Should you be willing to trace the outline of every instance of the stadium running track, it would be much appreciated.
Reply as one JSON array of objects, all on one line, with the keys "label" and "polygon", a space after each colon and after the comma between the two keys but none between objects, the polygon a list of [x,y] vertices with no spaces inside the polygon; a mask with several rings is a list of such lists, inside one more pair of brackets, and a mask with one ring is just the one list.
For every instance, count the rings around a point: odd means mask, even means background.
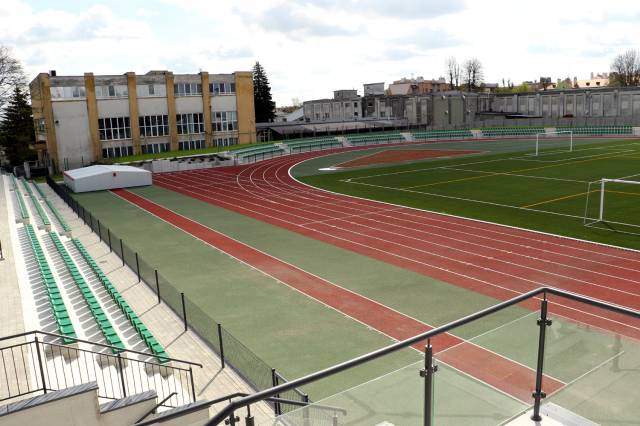
[{"label": "stadium running track", "polygon": [[[349,148],[280,157],[249,165],[158,174],[154,175],[154,184],[336,246],[501,300],[507,299],[541,286],[552,286],[640,310],[640,274],[640,253],[451,216],[444,215],[337,194],[310,187],[295,180],[289,174],[289,169],[300,161]],[[229,237],[127,190],[112,190],[115,194],[173,225],[307,295],[397,340],[402,340],[434,327],[341,287]],[[524,402],[530,401],[534,373],[531,369],[452,335],[437,337],[433,343],[440,360]],[[550,302],[551,313],[640,340],[640,330],[625,317],[554,297]],[[563,387],[562,381],[546,376],[545,392],[549,394]],[[532,300],[524,304],[533,311],[539,308],[539,302]]]}]

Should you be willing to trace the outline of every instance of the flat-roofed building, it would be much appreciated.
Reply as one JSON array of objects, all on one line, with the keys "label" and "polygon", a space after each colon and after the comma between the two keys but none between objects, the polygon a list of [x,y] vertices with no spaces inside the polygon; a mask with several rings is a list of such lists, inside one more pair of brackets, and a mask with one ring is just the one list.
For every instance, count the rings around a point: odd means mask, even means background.
[{"label": "flat-roofed building", "polygon": [[151,71],[143,75],[128,72],[122,75],[96,75],[87,72],[82,76],[58,76],[55,72],[39,74],[30,84],[30,88],[35,129],[35,145],[41,160],[50,161],[54,169],[66,170],[107,158],[120,157],[129,155],[250,143],[256,141],[252,73],[212,74],[203,71],[197,74],[174,74],[169,71]]}]

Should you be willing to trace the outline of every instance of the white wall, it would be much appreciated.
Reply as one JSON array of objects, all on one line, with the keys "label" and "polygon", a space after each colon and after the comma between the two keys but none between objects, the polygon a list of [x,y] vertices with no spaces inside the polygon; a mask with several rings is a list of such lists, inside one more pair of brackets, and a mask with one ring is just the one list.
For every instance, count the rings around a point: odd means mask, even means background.
[{"label": "white wall", "polygon": [[116,117],[124,117],[130,115],[128,99],[101,99],[97,100],[98,118]]},{"label": "white wall", "polygon": [[138,110],[139,116],[154,115],[168,115],[167,99],[162,97],[147,97],[143,98],[138,98]]},{"label": "white wall", "polygon": [[211,96],[211,103],[212,111],[216,112],[217,111],[237,111],[236,95],[219,95],[217,96]]},{"label": "white wall", "polygon": [[192,113],[203,112],[202,97],[200,96],[178,96],[175,98],[176,102],[176,114],[187,113]]},{"label": "white wall", "polygon": [[62,169],[64,166],[64,158],[68,159],[70,169],[80,166],[82,163],[87,164],[92,160],[93,153],[90,135],[87,109],[85,100],[80,101],[60,101],[52,102],[53,108],[54,122],[60,162],[58,166]]}]

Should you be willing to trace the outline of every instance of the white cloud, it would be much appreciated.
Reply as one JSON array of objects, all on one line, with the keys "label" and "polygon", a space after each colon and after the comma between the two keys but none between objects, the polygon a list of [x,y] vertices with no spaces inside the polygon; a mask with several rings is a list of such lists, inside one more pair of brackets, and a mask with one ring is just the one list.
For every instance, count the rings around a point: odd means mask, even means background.
[{"label": "white cloud", "polygon": [[51,1],[48,7],[35,9],[25,0],[1,0],[0,5],[0,41],[11,46],[30,74],[55,69],[61,74],[144,72],[160,68],[196,73],[201,68],[216,74],[250,69],[256,59],[266,68],[277,104],[288,103],[294,96],[303,100],[331,96],[333,89],[350,88],[361,90],[363,82],[390,81],[413,74],[431,78],[444,74],[446,58],[454,55],[460,62],[476,56],[484,64],[486,81],[496,82],[504,78],[517,82],[548,76],[555,78],[588,76],[591,71],[607,71],[614,54],[640,46],[640,2],[621,0],[596,1],[592,0],[523,0],[516,2],[504,0],[407,0],[400,2],[385,0],[215,0],[162,0],[125,13],[106,2],[101,5],[74,3],[75,9],[63,2]]}]

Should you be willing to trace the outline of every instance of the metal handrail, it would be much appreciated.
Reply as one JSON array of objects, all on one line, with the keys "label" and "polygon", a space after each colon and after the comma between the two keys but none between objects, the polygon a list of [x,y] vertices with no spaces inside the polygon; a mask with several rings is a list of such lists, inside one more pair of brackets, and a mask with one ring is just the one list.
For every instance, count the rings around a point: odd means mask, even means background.
[{"label": "metal handrail", "polygon": [[585,296],[551,287],[540,287],[513,298],[428,331],[382,348],[291,381],[247,396],[232,402],[208,421],[205,426],[212,426],[217,425],[225,419],[233,415],[234,411],[249,405],[266,399],[276,394],[320,380],[413,345],[413,344],[432,338],[469,323],[485,317],[529,299],[534,298],[542,294],[546,300],[547,294],[552,294],[625,315],[640,319],[640,311],[630,309]]},{"label": "metal handrail", "polygon": [[140,418],[136,421],[133,423],[139,423],[142,421],[147,417],[156,411],[158,407],[162,406],[164,403],[174,396],[178,393],[174,391],[166,397],[161,401],[156,404],[153,408],[148,411]]},{"label": "metal handrail", "polygon": [[[131,353],[154,358],[157,356],[152,354],[135,350],[117,347],[106,344],[85,340],[74,337],[65,336],[54,333],[36,330],[29,331],[0,338],[0,342],[7,340],[33,335],[37,335],[39,334],[83,343],[102,347],[114,350],[121,353]],[[171,361],[199,367],[203,369],[203,365],[199,363],[167,357],[162,357]],[[98,353],[98,352],[82,349],[89,352]]]},{"label": "metal handrail", "polygon": [[[225,401],[229,401],[234,398],[239,397],[247,397],[249,394],[241,392],[237,392],[213,400],[205,401],[207,402],[195,406],[180,410],[174,414],[168,415],[162,418],[163,421],[197,411]],[[312,403],[286,399],[282,398],[266,397],[263,401],[284,404],[284,405],[303,406],[301,407],[312,405]],[[335,407],[327,405],[313,404],[314,408],[317,408],[321,410],[331,411],[345,415],[347,414],[347,410],[339,407]],[[140,419],[134,426],[147,426],[157,423],[157,419],[150,419],[140,423]]]}]

